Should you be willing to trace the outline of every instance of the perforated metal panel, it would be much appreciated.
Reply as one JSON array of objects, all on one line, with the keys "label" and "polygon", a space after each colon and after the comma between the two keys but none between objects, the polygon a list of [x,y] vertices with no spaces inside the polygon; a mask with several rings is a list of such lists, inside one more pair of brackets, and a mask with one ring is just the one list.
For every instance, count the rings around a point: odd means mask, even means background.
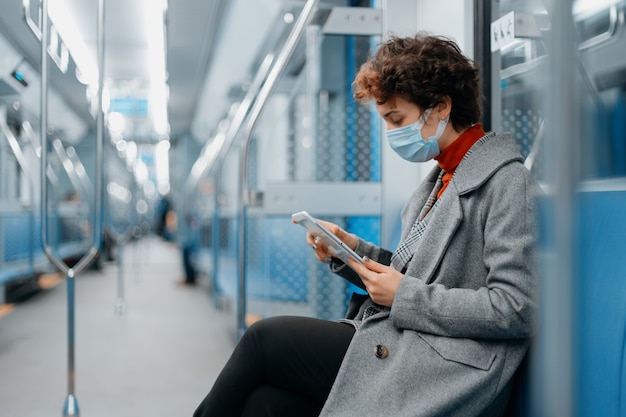
[{"label": "perforated metal panel", "polygon": [[[212,174],[214,182],[213,204],[203,205],[196,194],[189,203],[199,213],[203,213],[200,243],[201,271],[209,276],[215,301],[219,305],[235,308],[238,298],[239,275],[243,270],[245,278],[245,311],[251,317],[291,314],[332,319],[344,317],[349,296],[354,289],[352,285],[329,271],[328,266],[316,259],[305,238],[305,230],[291,222],[292,211],[312,209],[308,207],[286,207],[281,211],[280,200],[273,201],[271,210],[265,211],[265,190],[281,184],[296,188],[299,184],[323,184],[315,189],[322,201],[317,201],[313,215],[332,222],[373,242],[380,240],[380,217],[371,213],[381,192],[376,188],[366,212],[355,202],[354,215],[345,202],[338,217],[338,211],[329,209],[326,215],[324,207],[333,208],[336,199],[345,197],[323,189],[325,183],[345,186],[354,180],[363,183],[380,181],[380,137],[377,117],[369,106],[358,103],[352,98],[351,83],[358,66],[365,59],[370,47],[370,37],[320,36],[312,27],[308,32],[306,62],[288,66],[297,69],[285,75],[267,102],[254,128],[247,152],[245,185],[253,197],[245,211],[244,251],[239,250],[241,184],[241,163],[242,149],[237,141]],[[241,252],[245,253],[244,265],[239,264]]]},{"label": "perforated metal panel", "polygon": [[[332,63],[306,63],[319,66],[325,74],[318,91],[302,81],[300,91],[290,96],[274,97],[273,105],[259,122],[248,163],[248,187],[262,191],[267,182],[294,181],[321,181],[326,182],[369,181],[380,176],[379,172],[371,172],[379,167],[379,136],[371,128],[371,109],[354,101],[351,96],[346,67],[333,59]],[[257,316],[266,316],[289,313],[331,319],[343,317],[351,287],[346,281],[331,273],[326,265],[318,261],[306,243],[304,230],[290,223],[290,214],[265,216],[262,207],[247,216],[246,251],[247,313]],[[380,220],[369,216],[330,217],[320,213],[312,213],[371,240],[379,240]],[[350,46],[344,37],[334,37],[321,43],[322,59]],[[329,206],[333,204],[332,198],[325,197]],[[280,111],[278,105],[288,105]]]},{"label": "perforated metal panel", "polygon": [[[502,110],[502,124],[503,132],[510,132],[513,136],[524,158],[528,158],[532,154],[534,159],[531,170],[538,179],[544,179],[543,159],[544,153],[543,139],[540,129],[543,119],[542,110],[528,105],[524,107],[504,107]],[[506,100],[502,106],[507,105]]]}]

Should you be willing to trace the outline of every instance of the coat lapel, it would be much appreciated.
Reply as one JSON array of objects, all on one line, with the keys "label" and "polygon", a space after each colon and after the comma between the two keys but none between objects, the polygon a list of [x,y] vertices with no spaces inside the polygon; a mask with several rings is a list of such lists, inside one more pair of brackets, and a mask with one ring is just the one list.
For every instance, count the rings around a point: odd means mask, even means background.
[{"label": "coat lapel", "polygon": [[424,234],[420,240],[419,247],[409,264],[406,275],[419,277],[423,279],[428,283],[432,281],[436,270],[456,230],[462,221],[463,215],[459,199],[458,193],[449,187],[441,198],[442,198],[427,227]]},{"label": "coat lapel", "polygon": [[417,204],[410,204],[405,207],[402,213],[403,226],[401,236],[401,241],[403,241],[409,234],[413,225],[417,219],[421,211],[421,209],[426,203],[431,192],[437,181],[441,169],[437,166],[432,169],[424,180],[422,184],[413,194],[409,201],[413,201]]}]

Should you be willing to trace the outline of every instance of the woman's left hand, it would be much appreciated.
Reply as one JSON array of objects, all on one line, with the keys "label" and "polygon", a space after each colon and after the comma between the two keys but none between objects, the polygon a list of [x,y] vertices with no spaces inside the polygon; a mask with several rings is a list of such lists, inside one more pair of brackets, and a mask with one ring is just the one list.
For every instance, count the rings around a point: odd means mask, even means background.
[{"label": "woman's left hand", "polygon": [[391,267],[379,263],[368,258],[364,258],[364,264],[360,264],[354,260],[348,259],[349,265],[357,272],[365,286],[368,293],[373,301],[380,305],[387,306],[391,306],[395,296],[398,287],[404,275]]}]

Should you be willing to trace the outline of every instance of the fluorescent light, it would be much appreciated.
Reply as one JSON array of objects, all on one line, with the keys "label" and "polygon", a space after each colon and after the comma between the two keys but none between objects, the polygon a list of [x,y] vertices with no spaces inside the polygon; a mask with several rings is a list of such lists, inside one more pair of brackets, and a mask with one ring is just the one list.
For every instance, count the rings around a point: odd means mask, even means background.
[{"label": "fluorescent light", "polygon": [[144,7],[146,19],[147,37],[150,41],[148,54],[149,58],[150,78],[150,114],[155,132],[160,135],[165,135],[169,133],[169,124],[167,111],[168,93],[166,81],[165,30],[165,13],[167,9],[167,2],[163,0],[144,0]]},{"label": "fluorescent light", "polygon": [[166,195],[170,192],[169,173],[169,155],[170,143],[166,140],[162,140],[156,145],[155,154],[155,161],[156,175],[158,190],[161,195]]},{"label": "fluorescent light", "polygon": [[125,186],[118,183],[114,181],[112,181],[107,184],[107,194],[127,204],[130,204],[132,200],[132,195],[130,191]]},{"label": "fluorescent light", "polygon": [[149,178],[149,170],[145,163],[140,159],[135,159],[132,164],[133,172],[138,183],[142,186]]},{"label": "fluorescent light", "polygon": [[122,134],[126,127],[124,116],[120,113],[116,112],[112,112],[107,115],[107,124],[109,131],[113,134]]},{"label": "fluorescent light", "polygon": [[80,82],[87,85],[98,82],[98,68],[94,56],[89,50],[83,40],[83,36],[79,31],[73,20],[67,12],[68,8],[64,1],[57,0],[49,2],[48,11],[49,17],[64,43],[65,43],[78,69],[77,78]]},{"label": "fluorescent light", "polygon": [[[148,58],[149,78],[150,90],[148,94],[148,110],[154,132],[161,138],[167,136],[170,130],[167,106],[169,95],[167,82],[166,55],[165,16],[167,9],[167,0],[136,0],[141,2],[146,31],[145,38],[148,42]],[[48,8],[51,22],[58,31],[60,39],[66,46],[76,65],[76,76],[78,81],[88,86],[87,93],[91,114],[95,117],[97,108],[98,78],[98,68],[96,60],[96,52],[87,47],[84,35],[79,30],[66,0],[51,0]],[[110,98],[110,89],[114,87],[105,84],[103,94],[102,109],[105,114],[109,112]],[[62,65],[63,59],[63,49],[59,46],[57,54]]]}]

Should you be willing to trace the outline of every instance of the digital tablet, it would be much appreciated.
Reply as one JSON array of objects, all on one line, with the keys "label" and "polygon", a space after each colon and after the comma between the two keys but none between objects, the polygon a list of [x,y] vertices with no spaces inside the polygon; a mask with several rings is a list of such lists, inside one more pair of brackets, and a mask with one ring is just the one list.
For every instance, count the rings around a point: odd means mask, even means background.
[{"label": "digital tablet", "polygon": [[334,234],[317,221],[305,211],[303,211],[292,214],[292,221],[306,228],[312,235],[321,239],[321,241],[329,250],[334,256],[340,259],[347,264],[347,259],[351,258],[362,264],[363,264],[362,258],[342,241]]}]

